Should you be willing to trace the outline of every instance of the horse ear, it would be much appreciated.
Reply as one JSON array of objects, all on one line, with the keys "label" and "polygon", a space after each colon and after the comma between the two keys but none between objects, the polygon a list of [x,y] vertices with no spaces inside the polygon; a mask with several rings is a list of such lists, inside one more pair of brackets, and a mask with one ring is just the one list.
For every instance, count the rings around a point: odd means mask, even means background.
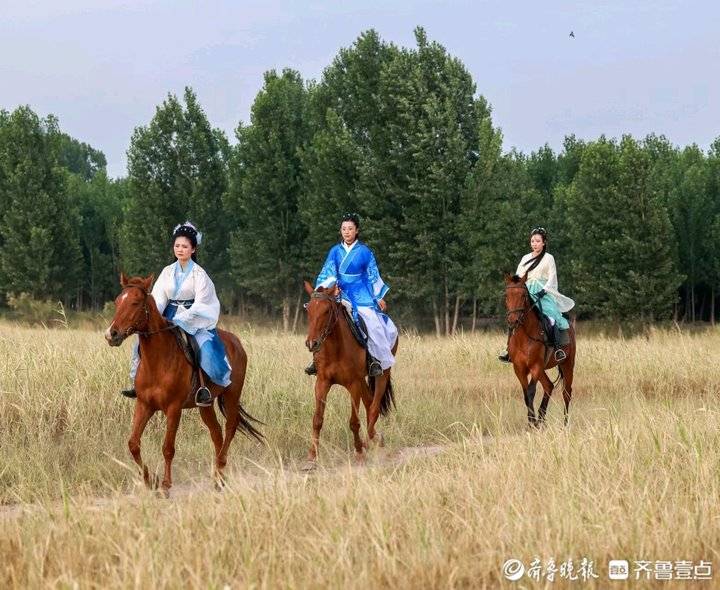
[{"label": "horse ear", "polygon": [[150,291],[151,288],[154,281],[154,274],[150,274],[149,276],[145,278],[143,282],[145,287],[146,291]]},{"label": "horse ear", "polygon": [[312,294],[314,290],[310,283],[308,281],[304,281],[304,288],[307,294],[310,295]]},{"label": "horse ear", "polygon": [[120,283],[121,287],[125,288],[127,286],[128,280],[127,276],[123,273],[125,272],[121,272],[120,275]]}]

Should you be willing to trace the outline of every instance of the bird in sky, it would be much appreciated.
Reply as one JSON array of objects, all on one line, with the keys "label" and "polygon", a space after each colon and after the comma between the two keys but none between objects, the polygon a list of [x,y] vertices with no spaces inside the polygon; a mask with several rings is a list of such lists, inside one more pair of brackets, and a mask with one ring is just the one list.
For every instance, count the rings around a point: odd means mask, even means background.
[{"label": "bird in sky", "polygon": [[573,32],[572,30],[569,34],[569,37],[574,38],[575,38],[574,30]]}]

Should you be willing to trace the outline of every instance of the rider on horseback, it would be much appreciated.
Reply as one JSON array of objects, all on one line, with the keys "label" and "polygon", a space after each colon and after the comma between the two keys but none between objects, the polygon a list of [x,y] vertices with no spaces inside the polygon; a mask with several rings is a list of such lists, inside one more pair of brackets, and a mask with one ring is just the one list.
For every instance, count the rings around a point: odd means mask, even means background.
[{"label": "rider on horseback", "polygon": [[[397,339],[398,332],[393,322],[384,312],[386,308],[384,297],[389,288],[381,279],[374,255],[370,248],[358,240],[360,220],[356,213],[348,213],[343,216],[340,231],[342,238],[340,242],[331,248],[321,271],[317,278],[315,288],[330,288],[337,284],[341,291],[342,302],[349,308],[356,323],[361,317],[367,330],[368,342],[368,372],[371,377],[377,377],[394,364],[395,360],[391,350]],[[304,371],[310,375],[317,374],[314,361]]]},{"label": "rider on horseback", "polygon": [[[197,263],[196,250],[202,239],[202,235],[191,222],[186,222],[175,227],[173,234],[173,249],[176,261],[163,269],[153,287],[152,294],[159,312],[167,319],[195,338],[200,354],[201,369],[208,375],[211,381],[223,387],[230,385],[231,368],[226,353],[224,345],[217,333],[216,327],[220,312],[220,304],[212,281],[202,267]],[[210,391],[204,385],[196,391],[195,402],[197,406],[211,406],[213,401]],[[130,377],[133,385],[140,361],[138,342],[134,342],[132,353]],[[134,388],[120,392],[126,397],[135,398],[137,393]]]},{"label": "rider on horseback", "polygon": [[[552,326],[550,337],[555,348],[555,361],[560,362],[565,360],[566,354],[563,348],[569,344],[569,321],[562,315],[574,307],[574,301],[558,292],[557,272],[554,257],[547,252],[547,231],[539,226],[531,231],[530,242],[531,252],[522,257],[515,274],[520,277],[527,275],[526,285],[534,302]],[[507,348],[498,358],[504,362],[511,362]]]}]

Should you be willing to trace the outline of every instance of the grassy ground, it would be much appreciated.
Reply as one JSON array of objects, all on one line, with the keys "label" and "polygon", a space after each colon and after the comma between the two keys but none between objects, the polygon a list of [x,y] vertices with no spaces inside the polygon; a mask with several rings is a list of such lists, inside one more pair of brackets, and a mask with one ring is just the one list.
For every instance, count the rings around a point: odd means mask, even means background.
[{"label": "grassy ground", "polygon": [[[553,396],[547,430],[528,431],[520,390],[510,368],[494,360],[504,337],[499,334],[442,339],[402,336],[395,379],[398,411],[380,422],[387,449],[373,451],[363,468],[352,464],[348,394],[338,388],[331,393],[322,435],[322,469],[308,478],[297,474],[308,447],[313,402],[312,381],[301,372],[308,359],[301,338],[235,326],[249,353],[249,371],[243,398],[246,409],[265,422],[266,448],[239,436],[230,451],[228,490],[218,494],[210,488],[211,442],[195,411],[185,414],[178,437],[173,500],[161,500],[139,488],[126,445],[133,403],[116,394],[125,384],[129,346],[111,350],[99,331],[31,329],[0,325],[0,505],[0,581],[0,587],[264,587],[493,587],[506,584],[500,569],[507,558],[573,560],[577,569],[583,556],[595,561],[596,587],[607,587],[607,559],[712,560],[719,565],[720,415],[717,404],[720,331],[691,334],[661,331],[626,340],[579,334],[578,368],[569,429],[562,428],[561,396]],[[160,443],[165,423],[158,415],[143,438],[143,452],[150,465],[161,465]],[[442,453],[411,452],[417,447],[439,447]]]}]

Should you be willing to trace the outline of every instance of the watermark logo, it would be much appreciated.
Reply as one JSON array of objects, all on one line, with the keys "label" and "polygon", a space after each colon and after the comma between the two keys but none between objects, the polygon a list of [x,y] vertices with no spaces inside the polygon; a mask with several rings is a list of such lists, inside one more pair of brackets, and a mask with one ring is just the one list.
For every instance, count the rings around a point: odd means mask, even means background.
[{"label": "watermark logo", "polygon": [[610,560],[608,566],[608,576],[610,580],[627,580],[629,577],[630,568],[629,564],[627,560]]},{"label": "watermark logo", "polygon": [[505,578],[511,581],[516,581],[520,579],[524,575],[525,571],[524,564],[520,560],[516,559],[509,559],[504,562],[503,568],[503,574]]},{"label": "watermark logo", "polygon": [[[700,581],[712,579],[712,562],[707,560],[692,561],[688,560],[636,560],[612,559],[607,562],[607,579],[614,580],[679,581],[683,580]],[[587,582],[601,577],[595,568],[595,562],[587,557],[576,559],[569,558],[563,561],[556,561],[553,557],[543,560],[538,556],[527,562],[514,558],[505,560],[502,569],[502,575],[509,581],[519,581],[524,578],[539,582],[554,582],[558,580]]]}]

